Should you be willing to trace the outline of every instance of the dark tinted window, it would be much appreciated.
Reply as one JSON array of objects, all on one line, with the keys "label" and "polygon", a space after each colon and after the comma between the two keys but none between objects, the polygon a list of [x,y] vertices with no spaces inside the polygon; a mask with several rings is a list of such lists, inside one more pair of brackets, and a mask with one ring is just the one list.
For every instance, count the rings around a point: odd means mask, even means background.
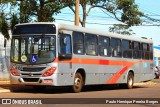
[{"label": "dark tinted window", "polygon": [[60,37],[60,46],[59,53],[62,54],[71,54],[72,53],[71,42],[71,36],[67,34],[61,34]]},{"label": "dark tinted window", "polygon": [[145,59],[149,59],[150,54],[149,49],[150,51],[150,47],[149,44],[143,43],[142,44],[142,58]]},{"label": "dark tinted window", "polygon": [[83,33],[79,32],[73,32],[73,52],[76,54],[84,54],[84,37]]},{"label": "dark tinted window", "polygon": [[141,56],[142,53],[141,52],[141,46],[139,42],[133,42],[133,58],[137,59],[141,59],[142,54]]},{"label": "dark tinted window", "polygon": [[32,24],[30,25],[23,25],[15,26],[13,31],[13,35],[28,34],[56,34],[56,29],[55,25],[51,24],[35,24],[37,25]]},{"label": "dark tinted window", "polygon": [[140,43],[138,42],[133,42],[133,49],[136,50],[140,50],[141,48]]},{"label": "dark tinted window", "polygon": [[150,44],[150,59],[153,60],[153,46],[154,45]]},{"label": "dark tinted window", "polygon": [[110,43],[110,39],[107,37],[103,36],[99,36],[99,55],[104,56],[110,56],[111,54]]},{"label": "dark tinted window", "polygon": [[148,51],[148,48],[146,43],[143,43],[142,46],[142,50],[144,51]]},{"label": "dark tinted window", "polygon": [[122,48],[123,52],[123,57],[126,58],[132,58],[132,42],[128,40],[122,40],[122,46],[123,50]]},{"label": "dark tinted window", "polygon": [[85,42],[86,54],[89,55],[97,55],[97,36],[95,35],[89,34],[85,34]]},{"label": "dark tinted window", "polygon": [[110,41],[111,45],[111,50],[112,56],[119,57],[121,57],[121,50],[122,52],[121,47],[121,40],[116,38],[111,38],[111,43]]}]

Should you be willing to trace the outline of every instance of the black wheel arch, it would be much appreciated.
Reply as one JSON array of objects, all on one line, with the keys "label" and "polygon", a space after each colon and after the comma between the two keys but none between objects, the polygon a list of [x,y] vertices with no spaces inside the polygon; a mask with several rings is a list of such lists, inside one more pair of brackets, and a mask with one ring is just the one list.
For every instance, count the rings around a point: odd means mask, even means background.
[{"label": "black wheel arch", "polygon": [[129,70],[127,75],[130,73],[132,73],[134,78],[134,72],[133,70]]},{"label": "black wheel arch", "polygon": [[83,81],[83,85],[85,85],[86,77],[86,73],[84,69],[82,68],[80,68],[76,70],[75,74],[78,73],[80,73],[82,75]]}]

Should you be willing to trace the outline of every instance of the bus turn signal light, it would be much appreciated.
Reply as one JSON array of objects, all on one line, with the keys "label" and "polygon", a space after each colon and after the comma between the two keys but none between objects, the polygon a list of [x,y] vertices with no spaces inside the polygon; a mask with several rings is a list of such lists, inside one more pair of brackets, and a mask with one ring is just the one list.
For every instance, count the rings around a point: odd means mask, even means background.
[{"label": "bus turn signal light", "polygon": [[20,76],[20,73],[13,67],[11,67],[10,70],[11,74],[15,76]]},{"label": "bus turn signal light", "polygon": [[56,68],[57,67],[52,67],[46,71],[42,74],[43,77],[48,76],[50,76],[55,72]]}]

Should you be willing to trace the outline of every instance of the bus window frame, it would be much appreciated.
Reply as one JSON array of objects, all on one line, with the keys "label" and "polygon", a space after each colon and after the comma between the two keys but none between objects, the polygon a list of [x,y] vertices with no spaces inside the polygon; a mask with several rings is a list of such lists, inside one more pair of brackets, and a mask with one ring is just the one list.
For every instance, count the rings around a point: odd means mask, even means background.
[{"label": "bus window frame", "polygon": [[[85,43],[85,37],[84,33],[75,31],[73,31],[72,34],[72,39],[73,43],[72,41],[73,45],[72,47],[73,49],[73,53],[77,55],[85,55],[85,45],[84,47]],[[82,48],[82,52],[80,53],[78,53],[78,49],[76,48],[75,50],[74,46],[75,48],[75,40],[77,40],[77,38],[74,38],[75,34],[74,34],[75,32],[77,36],[78,32],[82,37],[83,41],[82,39],[82,46],[83,44]],[[76,51],[77,49],[77,53]],[[78,44],[78,43],[77,42],[77,44]]]},{"label": "bus window frame", "polygon": [[[122,58],[122,40],[119,38],[117,38],[111,37],[110,41],[111,53],[112,58],[113,57],[117,57]],[[113,43],[112,41],[113,39],[117,41],[115,43],[118,41],[120,41],[120,44],[117,45],[115,49],[115,46],[113,49],[112,44],[113,46],[112,42]],[[118,51],[118,46],[120,46],[119,50],[120,48],[119,52],[119,56],[117,52]],[[115,53],[115,51],[116,51],[116,52]],[[117,56],[116,54],[117,53]]]},{"label": "bus window frame", "polygon": [[[142,59],[142,52],[141,47],[141,43],[137,41],[132,41],[133,46],[132,44],[133,48],[133,59]],[[138,43],[138,48],[135,47],[135,43]],[[136,57],[135,55],[136,53]],[[140,56],[139,57],[139,55],[140,55]]]},{"label": "bus window frame", "polygon": [[[101,35],[99,35],[98,38],[98,52],[99,56],[110,57],[111,55],[111,50],[110,41],[110,37]],[[101,45],[102,41],[100,41],[100,38],[104,38],[107,39],[107,43],[106,52],[106,56],[105,54],[101,54],[101,49],[102,47],[101,48],[102,44]],[[109,49],[109,53],[108,51]],[[104,44],[103,46],[104,47]],[[104,48],[104,49],[105,49],[106,48]],[[104,53],[104,52],[103,51],[103,53]]]},{"label": "bus window frame", "polygon": [[[59,33],[59,35],[58,35],[58,45],[59,47],[58,47],[58,58],[59,60],[71,60],[72,59],[72,39],[71,39],[71,35],[70,34],[66,34],[66,33]],[[63,34],[64,36],[68,36],[70,40],[70,53],[68,54],[67,53],[63,53],[61,52],[61,44],[62,44],[61,38],[63,37]],[[64,45],[67,45],[67,44],[64,44]],[[64,39],[63,39],[64,40]],[[64,41],[63,42],[64,42]]]},{"label": "bus window frame", "polygon": [[[85,48],[85,54],[88,55],[94,56],[98,56],[98,36],[95,34],[85,33],[85,42],[84,43],[86,47]],[[95,49],[91,51],[95,51],[96,52],[92,54],[88,54],[87,51],[88,51],[87,48],[88,44],[86,43],[89,41],[86,40],[88,35],[88,37],[91,36],[93,37],[94,36],[96,40]],[[94,41],[93,43],[95,43]]]},{"label": "bus window frame", "polygon": [[150,48],[149,53],[150,54],[149,59],[152,60],[153,60],[153,44],[149,44]]},{"label": "bus window frame", "polygon": [[[130,40],[123,39],[122,42],[122,54],[123,58],[133,58],[133,50],[132,41]],[[127,45],[128,45],[130,45],[126,47],[128,48],[124,50],[124,46],[126,46],[126,44],[124,44],[124,42],[128,42]],[[125,50],[125,54],[124,56],[124,52]],[[129,52],[131,52],[131,56],[130,53]],[[128,43],[129,43],[130,44],[128,44]]]},{"label": "bus window frame", "polygon": [[[150,58],[150,47],[148,43],[141,43],[142,51],[142,59],[149,60]],[[147,57],[147,55],[148,55],[148,56]]]}]

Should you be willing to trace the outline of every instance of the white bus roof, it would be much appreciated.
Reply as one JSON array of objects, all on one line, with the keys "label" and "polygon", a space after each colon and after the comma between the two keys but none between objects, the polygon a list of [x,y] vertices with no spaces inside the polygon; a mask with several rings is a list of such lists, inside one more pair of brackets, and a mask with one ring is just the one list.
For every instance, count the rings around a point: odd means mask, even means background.
[{"label": "white bus roof", "polygon": [[147,43],[153,43],[152,39],[145,39],[133,36],[125,35],[123,35],[115,33],[103,31],[102,30],[92,29],[81,27],[75,26],[73,25],[63,24],[52,22],[35,22],[31,23],[27,23],[17,24],[16,26],[22,25],[37,24],[54,24],[59,27],[58,28],[58,29],[63,30],[77,31],[78,32],[89,33],[97,35],[107,36],[110,37],[123,39],[128,40],[137,41]]}]

